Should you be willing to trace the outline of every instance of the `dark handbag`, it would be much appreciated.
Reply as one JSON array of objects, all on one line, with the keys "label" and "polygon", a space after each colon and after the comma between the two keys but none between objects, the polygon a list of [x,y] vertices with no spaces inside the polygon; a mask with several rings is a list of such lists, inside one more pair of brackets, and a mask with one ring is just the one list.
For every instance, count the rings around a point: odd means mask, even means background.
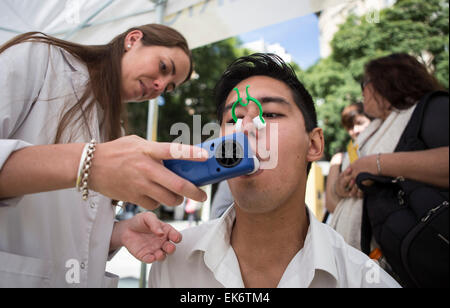
[{"label": "dark handbag", "polygon": [[[393,271],[403,285],[407,287],[449,287],[449,199],[448,190],[443,189],[408,179],[377,176],[367,173],[362,173],[357,176],[356,183],[364,193],[361,242],[362,251],[369,255],[372,235],[380,246],[382,252]],[[416,108],[394,152],[425,150],[426,146],[419,136],[424,111],[428,101],[435,95],[444,95],[441,91],[430,94],[423,98]]]},{"label": "dark handbag", "polygon": [[[449,287],[449,207],[448,196],[434,187],[413,181],[373,175],[366,173],[360,173],[357,178],[358,186],[364,191],[363,224],[365,230],[361,232],[365,235],[372,233],[380,247],[383,254],[395,273],[406,287]],[[370,237],[361,236],[365,238],[362,249],[369,255],[370,249]],[[372,185],[367,186],[362,183],[371,180]]]}]

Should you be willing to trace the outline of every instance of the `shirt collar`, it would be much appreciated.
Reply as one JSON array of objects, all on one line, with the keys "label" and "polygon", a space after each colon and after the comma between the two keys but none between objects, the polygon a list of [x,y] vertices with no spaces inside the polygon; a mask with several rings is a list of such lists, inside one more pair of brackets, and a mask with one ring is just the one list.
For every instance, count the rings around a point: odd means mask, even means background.
[{"label": "shirt collar", "polygon": [[224,213],[220,218],[214,221],[212,229],[201,238],[197,242],[192,248],[188,254],[188,258],[197,251],[203,251],[205,255],[204,259],[207,266],[214,271],[225,256],[227,251],[231,246],[230,241],[232,228],[235,220],[234,202]]},{"label": "shirt collar", "polygon": [[302,249],[304,254],[303,258],[304,265],[308,268],[314,269],[314,275],[308,285],[311,283],[318,271],[323,271],[331,275],[337,283],[338,277],[338,273],[335,258],[335,253],[333,247],[333,243],[326,226],[322,223],[320,223],[312,212],[308,207],[309,222],[310,221],[308,232],[305,241],[304,246]]},{"label": "shirt collar", "polygon": [[[325,226],[317,220],[312,212],[308,208],[308,212],[310,222],[307,234],[303,248],[299,251],[288,266],[280,282],[279,286],[288,285],[300,285],[309,286],[316,276],[318,272],[323,271],[332,276],[337,283],[338,275],[332,243]],[[189,258],[197,252],[204,252],[204,260],[207,267],[213,272],[217,270],[225,257],[230,251],[231,246],[230,241],[232,228],[235,220],[234,202],[222,216],[213,223],[213,227],[204,236],[199,239],[186,256]],[[297,269],[308,269],[308,272],[294,270],[292,275],[287,274],[288,270],[291,266]]]}]

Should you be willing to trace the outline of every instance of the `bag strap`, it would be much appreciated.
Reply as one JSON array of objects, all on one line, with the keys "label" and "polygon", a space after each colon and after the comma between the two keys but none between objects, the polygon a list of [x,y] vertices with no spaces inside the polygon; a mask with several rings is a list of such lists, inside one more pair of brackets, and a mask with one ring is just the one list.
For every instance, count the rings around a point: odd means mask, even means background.
[{"label": "bag strap", "polygon": [[418,150],[422,150],[426,149],[425,143],[421,140],[420,135],[421,130],[425,112],[427,106],[430,101],[434,98],[440,96],[447,96],[448,98],[449,93],[442,91],[434,91],[426,94],[420,101],[417,105],[400,139],[394,152],[409,151]]}]

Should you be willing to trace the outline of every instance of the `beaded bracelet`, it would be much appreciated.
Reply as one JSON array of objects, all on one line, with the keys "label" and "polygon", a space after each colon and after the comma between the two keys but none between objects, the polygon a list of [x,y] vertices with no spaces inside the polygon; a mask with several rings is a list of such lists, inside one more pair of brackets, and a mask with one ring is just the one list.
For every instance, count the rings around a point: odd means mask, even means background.
[{"label": "beaded bracelet", "polygon": [[88,179],[92,162],[94,155],[96,142],[97,141],[93,140],[85,146],[83,150],[78,171],[78,174],[76,183],[76,187],[78,191],[82,193],[82,198],[85,202],[87,200],[89,195],[88,184]]},{"label": "beaded bracelet", "polygon": [[381,153],[378,153],[376,157],[377,169],[378,175],[381,175],[382,172],[380,159],[381,155]]}]

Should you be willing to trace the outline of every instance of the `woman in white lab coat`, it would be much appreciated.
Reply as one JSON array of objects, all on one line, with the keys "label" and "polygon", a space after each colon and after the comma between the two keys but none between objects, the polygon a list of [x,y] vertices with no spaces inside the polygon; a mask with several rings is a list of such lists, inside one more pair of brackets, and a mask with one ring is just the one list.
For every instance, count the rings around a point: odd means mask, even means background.
[{"label": "woman in white lab coat", "polygon": [[[169,144],[150,142],[135,136],[122,137],[122,103],[149,100],[175,88],[188,80],[192,71],[191,55],[185,39],[176,30],[160,25],[147,25],[128,30],[106,45],[86,46],[55,39],[40,33],[29,33],[17,37],[0,48],[0,287],[105,287],[117,285],[118,278],[105,272],[106,262],[117,249],[124,245],[136,258],[148,263],[163,259],[167,253],[171,254],[182,237],[175,229],[157,219],[153,213],[140,214],[127,221],[114,222],[114,199],[137,204],[147,209],[155,209],[159,204],[176,205],[181,203],[184,196],[200,201],[206,199],[205,193],[190,183],[180,178],[163,167],[161,160],[172,158]],[[190,154],[201,149],[189,147]]]}]

